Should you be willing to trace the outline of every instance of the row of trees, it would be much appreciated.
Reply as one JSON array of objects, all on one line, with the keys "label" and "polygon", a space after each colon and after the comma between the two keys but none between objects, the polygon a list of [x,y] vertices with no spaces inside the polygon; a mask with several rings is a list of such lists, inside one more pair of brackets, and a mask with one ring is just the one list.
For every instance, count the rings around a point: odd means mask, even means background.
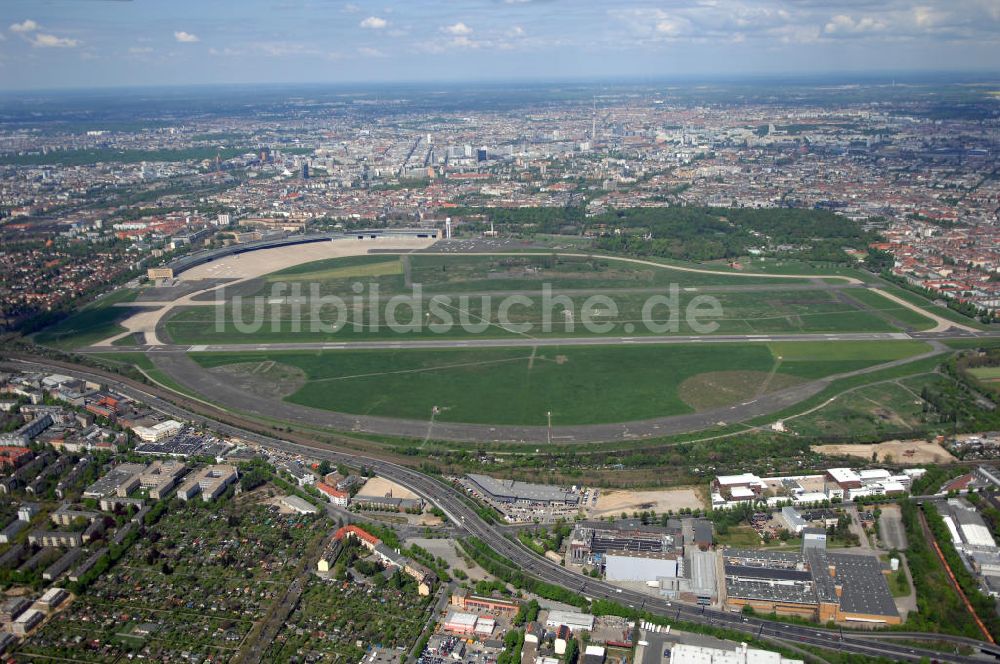
[{"label": "row of trees", "polygon": [[[931,542],[927,540],[920,524],[920,507],[909,501],[901,501],[902,514],[909,544],[907,559],[917,592],[918,612],[909,615],[906,627],[927,631],[952,633],[980,639],[983,635],[961,599],[951,588],[949,579]],[[951,538],[943,519],[932,504],[926,503],[922,507],[928,527],[936,540],[956,579],[976,613],[994,638],[1000,638],[1000,617],[996,614],[994,602],[979,591],[978,585],[951,544]]]},{"label": "row of trees", "polygon": [[586,606],[586,600],[565,587],[540,581],[513,567],[510,561],[494,551],[481,540],[475,537],[469,537],[459,541],[462,547],[480,566],[498,579],[544,598],[580,607]]}]

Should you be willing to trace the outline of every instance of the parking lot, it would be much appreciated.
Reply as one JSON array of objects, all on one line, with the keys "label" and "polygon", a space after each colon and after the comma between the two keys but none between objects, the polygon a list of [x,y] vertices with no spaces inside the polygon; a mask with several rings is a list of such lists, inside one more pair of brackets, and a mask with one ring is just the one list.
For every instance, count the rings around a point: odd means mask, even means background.
[{"label": "parking lot", "polygon": [[881,508],[881,514],[879,520],[879,531],[883,542],[883,548],[892,549],[902,551],[906,550],[908,545],[900,511],[897,505],[888,505]]}]

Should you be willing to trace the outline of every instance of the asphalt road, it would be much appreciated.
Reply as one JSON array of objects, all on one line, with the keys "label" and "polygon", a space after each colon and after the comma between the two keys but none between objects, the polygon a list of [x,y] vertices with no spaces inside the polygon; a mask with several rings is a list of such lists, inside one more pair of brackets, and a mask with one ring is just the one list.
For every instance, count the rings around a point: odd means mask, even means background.
[{"label": "asphalt road", "polygon": [[[566,588],[592,599],[608,599],[629,607],[674,619],[727,628],[764,639],[776,639],[869,656],[880,656],[899,661],[918,661],[923,658],[945,662],[982,662],[982,658],[945,654],[908,645],[892,643],[892,637],[928,638],[927,633],[909,634],[897,632],[884,638],[876,634],[858,634],[782,623],[653,598],[577,574],[535,553],[503,534],[500,529],[482,520],[456,488],[411,469],[373,457],[325,448],[314,443],[307,444],[278,439],[218,421],[180,407],[161,397],[166,391],[110,378],[102,373],[94,373],[86,369],[73,370],[60,363],[14,361],[15,366],[24,370],[39,369],[58,372],[109,384],[127,396],[142,401],[172,417],[193,422],[222,434],[239,437],[273,449],[356,465],[362,464],[417,493],[443,510],[452,522],[469,534],[478,537],[495,551],[512,561],[515,567],[534,577]],[[1000,654],[1000,648],[975,640],[944,635],[933,635],[938,640],[966,644]]]}]

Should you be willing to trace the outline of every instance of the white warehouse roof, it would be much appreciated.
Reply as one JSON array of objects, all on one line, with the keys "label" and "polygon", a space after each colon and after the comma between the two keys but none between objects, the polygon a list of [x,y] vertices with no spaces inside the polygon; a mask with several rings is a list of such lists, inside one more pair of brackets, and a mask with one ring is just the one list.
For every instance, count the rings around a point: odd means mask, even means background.
[{"label": "white warehouse roof", "polygon": [[561,625],[565,625],[574,631],[583,630],[588,631],[592,631],[594,622],[594,615],[576,612],[557,610],[551,610],[547,618],[546,623],[546,627],[557,627]]},{"label": "white warehouse roof", "polygon": [[729,486],[749,484],[763,484],[761,478],[751,473],[745,473],[738,475],[722,476],[718,476],[717,480],[720,486]]},{"label": "white warehouse roof", "polygon": [[960,526],[963,537],[968,544],[975,546],[996,547],[996,543],[989,531],[985,526],[976,524],[963,524]]},{"label": "white warehouse roof", "polygon": [[856,472],[849,468],[834,468],[827,471],[833,479],[838,483],[857,482],[861,482],[861,477]]}]

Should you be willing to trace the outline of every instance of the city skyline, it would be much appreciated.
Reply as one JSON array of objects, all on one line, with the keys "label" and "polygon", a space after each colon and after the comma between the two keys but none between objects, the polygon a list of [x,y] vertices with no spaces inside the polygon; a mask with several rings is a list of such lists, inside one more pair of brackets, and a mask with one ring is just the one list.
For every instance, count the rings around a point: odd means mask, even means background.
[{"label": "city skyline", "polygon": [[292,83],[388,83],[392,82],[731,77],[840,73],[867,74],[889,71],[987,71],[1000,61],[1000,5],[983,0],[926,3],[916,6],[897,0],[852,0],[846,3],[817,0],[680,0],[669,2],[570,3],[557,0],[490,0],[450,2],[323,2],[315,0],[258,0],[238,4],[157,3],[92,0],[29,2],[14,0],[0,10],[0,85],[8,89],[77,88],[137,85]]}]

